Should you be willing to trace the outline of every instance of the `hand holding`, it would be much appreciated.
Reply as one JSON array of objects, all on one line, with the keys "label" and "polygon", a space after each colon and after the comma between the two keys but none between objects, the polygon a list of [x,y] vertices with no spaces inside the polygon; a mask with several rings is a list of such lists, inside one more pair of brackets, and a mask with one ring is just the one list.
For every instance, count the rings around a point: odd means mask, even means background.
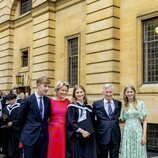
[{"label": "hand holding", "polygon": [[14,124],[12,122],[8,122],[7,126],[8,124],[8,127],[10,127]]},{"label": "hand holding", "polygon": [[90,133],[88,131],[81,129],[80,132],[84,138],[85,138],[90,136]]}]

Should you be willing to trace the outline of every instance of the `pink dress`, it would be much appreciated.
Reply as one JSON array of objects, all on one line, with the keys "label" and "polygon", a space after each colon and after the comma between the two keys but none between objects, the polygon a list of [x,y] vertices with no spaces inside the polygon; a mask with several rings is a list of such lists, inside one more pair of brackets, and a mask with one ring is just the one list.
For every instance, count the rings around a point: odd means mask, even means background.
[{"label": "pink dress", "polygon": [[52,98],[51,101],[51,114],[48,126],[49,138],[48,149],[47,154],[47,158],[66,158],[66,123],[66,115],[67,107],[70,102],[67,98],[64,100],[57,100],[54,98]]}]

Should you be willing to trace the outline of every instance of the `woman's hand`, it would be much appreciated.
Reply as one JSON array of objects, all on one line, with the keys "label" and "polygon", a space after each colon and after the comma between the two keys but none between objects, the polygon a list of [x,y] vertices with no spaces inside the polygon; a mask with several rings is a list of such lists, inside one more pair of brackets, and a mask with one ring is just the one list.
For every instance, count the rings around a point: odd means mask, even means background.
[{"label": "woman's hand", "polygon": [[8,122],[7,126],[8,124],[8,127],[10,127],[14,124],[12,122]]},{"label": "woman's hand", "polygon": [[91,136],[89,135],[91,134],[87,131],[86,130],[80,129],[80,131],[79,131],[82,135],[84,138]]},{"label": "woman's hand", "polygon": [[146,137],[144,135],[141,140],[141,144],[144,145],[146,144]]}]

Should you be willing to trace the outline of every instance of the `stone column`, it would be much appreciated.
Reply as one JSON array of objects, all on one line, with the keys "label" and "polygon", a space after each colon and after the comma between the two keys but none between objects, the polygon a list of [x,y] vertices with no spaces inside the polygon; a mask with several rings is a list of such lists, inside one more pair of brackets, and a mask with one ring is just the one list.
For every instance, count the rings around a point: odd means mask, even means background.
[{"label": "stone column", "polygon": [[11,21],[7,21],[0,24],[0,89],[4,91],[7,91],[11,89],[12,87],[13,81],[13,77],[16,77],[14,76],[13,75],[13,38],[14,34],[13,27],[13,23]]},{"label": "stone column", "polygon": [[87,28],[86,49],[86,53],[87,75],[87,88],[88,94],[89,94],[94,97],[101,93],[103,84],[108,83],[110,83],[114,85],[114,93],[115,95],[119,95],[120,77],[120,23],[120,1],[118,0],[87,0]]},{"label": "stone column", "polygon": [[36,86],[36,79],[42,76],[45,76],[50,78],[52,83],[51,85],[54,85],[55,63],[55,6],[54,2],[44,2],[44,3],[37,6],[32,10],[33,20],[33,62],[32,81],[32,88],[33,90]]}]

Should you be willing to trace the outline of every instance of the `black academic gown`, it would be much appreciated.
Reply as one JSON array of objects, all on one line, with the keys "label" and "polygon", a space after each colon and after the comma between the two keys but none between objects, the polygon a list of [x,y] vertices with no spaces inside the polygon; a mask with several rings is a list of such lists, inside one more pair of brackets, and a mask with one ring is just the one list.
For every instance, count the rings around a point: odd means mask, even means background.
[{"label": "black academic gown", "polygon": [[17,104],[13,104],[15,105],[11,108],[13,109],[9,109],[8,104],[4,110],[4,114],[6,114],[8,116],[6,120],[6,125],[8,122],[12,122],[13,124],[13,126],[6,128],[6,144],[7,148],[6,146],[6,151],[5,155],[9,158],[18,158],[20,157],[19,146],[20,133],[20,129],[18,123],[17,117],[18,111],[18,109],[20,105],[18,102]]},{"label": "black academic gown", "polygon": [[[93,126],[94,122],[94,118],[92,114],[92,107],[89,105],[81,105],[78,103],[72,103],[70,104],[69,104],[67,112],[67,125],[66,123],[67,131],[67,139],[66,154],[66,158],[97,158],[97,148],[95,136],[95,131]],[[80,134],[82,133],[77,132],[77,129],[81,128],[88,131],[88,132],[92,134],[87,138],[82,138],[84,137]],[[86,110],[86,115],[85,113]]]},{"label": "black academic gown", "polygon": [[[0,120],[0,147],[3,147],[4,145],[4,131],[1,127],[4,125],[4,121],[1,115]],[[5,106],[6,100],[5,98],[1,98],[0,101],[1,107],[2,105],[1,109],[0,109],[2,114],[3,114],[3,110]]]}]

